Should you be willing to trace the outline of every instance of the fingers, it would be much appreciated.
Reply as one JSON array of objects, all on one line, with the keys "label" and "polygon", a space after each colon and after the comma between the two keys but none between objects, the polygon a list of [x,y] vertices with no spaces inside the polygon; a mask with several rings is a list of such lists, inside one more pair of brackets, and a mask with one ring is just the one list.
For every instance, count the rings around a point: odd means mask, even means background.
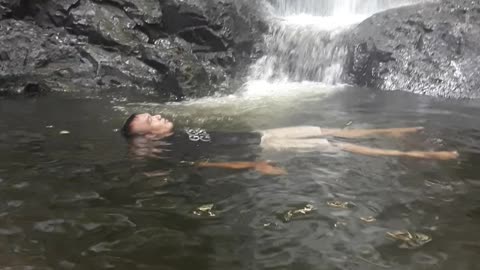
[{"label": "fingers", "polygon": [[270,165],[266,163],[261,163],[263,164],[258,164],[255,168],[255,170],[263,174],[268,175],[283,175],[287,174],[286,170],[282,168]]},{"label": "fingers", "polygon": [[283,169],[278,167],[272,167],[268,168],[256,168],[256,172],[257,171],[265,175],[285,175],[287,174],[286,170]]}]

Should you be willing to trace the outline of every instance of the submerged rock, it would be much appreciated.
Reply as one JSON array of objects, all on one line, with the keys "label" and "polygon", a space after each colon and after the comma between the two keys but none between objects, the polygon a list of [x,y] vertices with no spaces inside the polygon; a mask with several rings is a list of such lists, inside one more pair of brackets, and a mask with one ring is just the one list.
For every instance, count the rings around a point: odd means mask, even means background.
[{"label": "submerged rock", "polygon": [[376,88],[383,90],[400,90],[435,96],[461,98],[480,98],[480,46],[480,0],[445,0],[440,2],[403,7],[379,13],[366,20],[354,28],[349,39],[349,54],[346,64],[345,72],[348,80],[354,84]]},{"label": "submerged rock", "polygon": [[13,94],[49,91],[74,91],[123,90],[178,99],[208,95],[213,91],[225,91],[234,78],[246,67],[252,56],[254,45],[261,40],[261,35],[266,28],[254,1],[214,0],[197,1],[189,0],[55,0],[31,1],[0,1],[0,94]]}]

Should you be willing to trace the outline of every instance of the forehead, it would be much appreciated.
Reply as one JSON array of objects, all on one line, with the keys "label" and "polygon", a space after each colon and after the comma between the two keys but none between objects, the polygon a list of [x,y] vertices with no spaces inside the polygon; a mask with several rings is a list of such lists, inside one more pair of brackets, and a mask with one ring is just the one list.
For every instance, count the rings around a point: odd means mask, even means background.
[{"label": "forehead", "polygon": [[136,118],[135,116],[135,120],[147,120],[150,115],[149,113],[142,113],[138,115],[137,116]]},{"label": "forehead", "polygon": [[135,118],[133,122],[143,122],[147,120],[150,115],[149,113],[144,113],[142,114],[138,114]]}]

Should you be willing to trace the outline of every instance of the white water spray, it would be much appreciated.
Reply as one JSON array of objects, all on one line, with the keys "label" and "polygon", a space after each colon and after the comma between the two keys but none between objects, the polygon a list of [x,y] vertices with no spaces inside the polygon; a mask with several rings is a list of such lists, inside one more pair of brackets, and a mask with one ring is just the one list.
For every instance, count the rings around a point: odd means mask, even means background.
[{"label": "white water spray", "polygon": [[347,51],[342,41],[342,32],[376,12],[387,9],[420,2],[425,0],[282,0],[271,0],[271,8],[272,18],[269,32],[265,37],[266,54],[261,58],[250,68],[249,81],[288,82],[299,82],[306,81],[333,84],[341,83],[341,76]]},{"label": "white water spray", "polygon": [[396,7],[423,2],[420,0],[273,0],[271,1],[274,12],[277,16],[287,16],[299,14],[309,14],[317,16],[323,16],[356,15],[361,14],[366,15],[370,15],[379,11]]}]

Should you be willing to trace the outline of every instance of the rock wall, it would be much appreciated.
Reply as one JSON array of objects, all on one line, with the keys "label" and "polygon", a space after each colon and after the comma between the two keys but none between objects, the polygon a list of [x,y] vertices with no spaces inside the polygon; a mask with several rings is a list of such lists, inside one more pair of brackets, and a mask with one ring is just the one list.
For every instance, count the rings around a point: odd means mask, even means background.
[{"label": "rock wall", "polygon": [[239,0],[96,0],[0,0],[0,94],[8,94],[43,91],[133,91],[143,94],[180,99],[186,96],[193,97],[205,96],[214,91],[227,91],[255,54],[255,48],[266,28],[256,1]]},{"label": "rock wall", "polygon": [[480,98],[480,0],[445,0],[439,2],[405,7],[386,11],[375,15],[361,23],[354,29],[348,38],[349,55],[345,68],[347,80],[354,84],[376,88],[383,90],[402,90],[420,94],[444,97],[465,98]]}]

